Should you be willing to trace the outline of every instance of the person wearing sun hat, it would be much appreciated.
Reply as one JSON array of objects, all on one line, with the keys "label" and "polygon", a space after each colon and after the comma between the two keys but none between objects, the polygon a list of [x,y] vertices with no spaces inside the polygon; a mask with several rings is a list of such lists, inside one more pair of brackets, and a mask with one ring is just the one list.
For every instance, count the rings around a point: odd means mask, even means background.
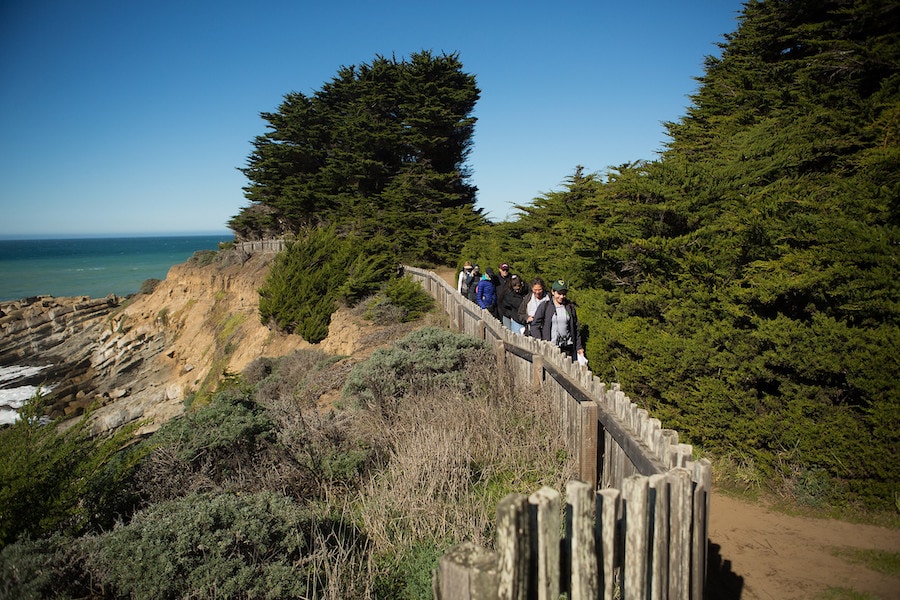
[{"label": "person wearing sun hat", "polygon": [[542,304],[535,314],[531,329],[532,336],[555,344],[574,361],[584,354],[584,346],[576,311],[575,306],[568,298],[568,283],[560,278],[551,284],[552,294],[550,301]]},{"label": "person wearing sun hat", "polygon": [[469,285],[473,282],[473,278],[472,274],[473,266],[470,261],[466,261],[463,268],[459,273],[457,291],[464,297],[468,296]]}]

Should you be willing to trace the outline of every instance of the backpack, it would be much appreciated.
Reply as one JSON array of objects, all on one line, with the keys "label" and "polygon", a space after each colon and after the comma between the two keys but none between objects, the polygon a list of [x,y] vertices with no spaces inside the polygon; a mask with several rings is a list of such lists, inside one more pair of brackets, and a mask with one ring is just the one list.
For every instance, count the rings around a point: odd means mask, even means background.
[{"label": "backpack", "polygon": [[461,293],[464,297],[468,297],[471,284],[473,280],[473,276],[471,272],[465,274],[462,286],[462,289]]}]

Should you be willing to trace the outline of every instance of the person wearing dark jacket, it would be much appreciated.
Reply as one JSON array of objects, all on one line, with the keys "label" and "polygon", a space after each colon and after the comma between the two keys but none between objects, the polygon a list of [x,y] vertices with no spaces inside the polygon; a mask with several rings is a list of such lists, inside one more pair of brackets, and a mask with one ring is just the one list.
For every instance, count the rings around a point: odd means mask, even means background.
[{"label": "person wearing dark jacket", "polygon": [[549,302],[542,303],[536,312],[531,327],[531,335],[555,344],[574,361],[578,359],[578,355],[584,355],[584,346],[574,304],[567,299],[568,284],[563,280],[557,280],[552,285],[552,297]]},{"label": "person wearing dark jacket", "polygon": [[514,274],[510,276],[509,283],[505,286],[504,291],[498,300],[498,306],[504,325],[516,333],[524,333],[524,324],[517,321],[520,306],[526,293],[524,283],[518,275]]},{"label": "person wearing dark jacket", "polygon": [[477,303],[477,284],[481,281],[482,274],[478,265],[474,265],[472,272],[472,279],[468,291],[468,299],[473,302]]},{"label": "person wearing dark jacket", "polygon": [[499,314],[497,310],[496,295],[496,289],[493,282],[493,270],[489,266],[482,278],[478,283],[476,287],[476,302],[481,308],[487,310],[490,314],[499,319]]}]

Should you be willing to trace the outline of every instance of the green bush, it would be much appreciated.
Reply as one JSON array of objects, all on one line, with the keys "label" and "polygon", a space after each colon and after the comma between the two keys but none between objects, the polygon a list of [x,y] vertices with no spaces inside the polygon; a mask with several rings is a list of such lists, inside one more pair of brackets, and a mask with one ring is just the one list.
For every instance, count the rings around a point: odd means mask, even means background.
[{"label": "green bush", "polygon": [[403,309],[405,315],[401,318],[401,322],[408,322],[417,319],[434,308],[435,301],[421,286],[406,275],[405,277],[392,279],[387,283],[385,291],[392,304]]},{"label": "green bush", "polygon": [[389,276],[396,262],[384,248],[384,244],[376,240],[365,240],[339,235],[334,228],[311,230],[305,237],[292,244],[278,256],[260,292],[260,316],[263,323],[273,323],[281,330],[301,335],[307,341],[317,343],[327,336],[331,315],[339,301],[352,305],[377,290]]},{"label": "green bush", "polygon": [[403,323],[412,321],[433,310],[435,303],[434,299],[417,283],[413,281],[409,276],[391,279],[383,285],[380,291],[368,299],[364,306],[363,317],[379,324]]},{"label": "green bush", "polygon": [[135,516],[131,523],[117,528],[98,540],[99,548],[91,560],[93,570],[120,595],[135,598],[270,598],[308,597],[311,585],[322,573],[306,573],[301,565],[305,556],[315,550],[311,546],[312,516],[290,498],[267,492],[242,496],[228,494],[196,495],[157,504]]},{"label": "green bush", "polygon": [[133,451],[119,454],[131,439],[136,426],[127,426],[111,436],[91,436],[84,417],[69,429],[57,429],[58,424],[43,417],[46,399],[38,393],[21,408],[17,422],[0,430],[0,548],[23,535],[39,537],[58,530],[79,533],[111,525],[121,511],[127,512],[133,500],[125,486],[141,453]]},{"label": "green bush", "polygon": [[154,278],[150,278],[143,281],[138,293],[148,295],[153,293],[158,285],[161,283],[161,280]]},{"label": "green bush", "polygon": [[450,546],[440,547],[431,541],[420,541],[407,551],[399,555],[388,557],[382,557],[378,562],[378,567],[375,582],[376,597],[403,600],[418,600],[432,597],[432,572],[438,565],[440,558]]},{"label": "green bush", "polygon": [[47,538],[21,541],[7,546],[0,552],[0,598],[31,599],[54,598],[92,598],[103,597],[86,562],[91,545],[83,540],[92,538],[75,538],[58,533]]},{"label": "green bush", "polygon": [[200,250],[193,253],[193,254],[188,260],[188,262],[195,266],[203,267],[213,263],[220,257],[219,252],[212,250]]},{"label": "green bush", "polygon": [[469,336],[434,327],[427,327],[412,332],[389,349],[376,350],[368,360],[353,368],[343,389],[344,396],[357,399],[371,409],[380,409],[387,417],[395,410],[397,402],[405,395],[434,386],[463,390],[467,389],[466,368],[470,363],[490,360],[488,348],[484,343]]},{"label": "green bush", "polygon": [[237,389],[228,389],[215,394],[209,403],[163,425],[154,435],[151,443],[155,446],[167,446],[176,449],[178,458],[189,463],[221,453],[225,456],[242,450],[251,451],[265,440],[272,438],[274,425],[259,406],[250,401],[245,393]]}]

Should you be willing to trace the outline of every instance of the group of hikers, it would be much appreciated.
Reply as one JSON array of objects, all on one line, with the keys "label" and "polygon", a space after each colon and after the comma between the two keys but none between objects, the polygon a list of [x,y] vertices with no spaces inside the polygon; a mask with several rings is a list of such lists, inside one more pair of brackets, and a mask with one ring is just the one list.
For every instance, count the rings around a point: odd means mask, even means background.
[{"label": "group of hikers", "polygon": [[551,285],[551,295],[546,294],[547,288],[541,277],[533,278],[528,286],[519,275],[511,273],[509,264],[504,262],[499,267],[499,273],[495,273],[492,267],[487,267],[483,273],[479,266],[467,261],[459,274],[457,291],[502,322],[505,327],[519,334],[553,342],[574,360],[586,364],[583,341],[574,304],[567,298],[568,286],[564,280],[556,280]]}]

